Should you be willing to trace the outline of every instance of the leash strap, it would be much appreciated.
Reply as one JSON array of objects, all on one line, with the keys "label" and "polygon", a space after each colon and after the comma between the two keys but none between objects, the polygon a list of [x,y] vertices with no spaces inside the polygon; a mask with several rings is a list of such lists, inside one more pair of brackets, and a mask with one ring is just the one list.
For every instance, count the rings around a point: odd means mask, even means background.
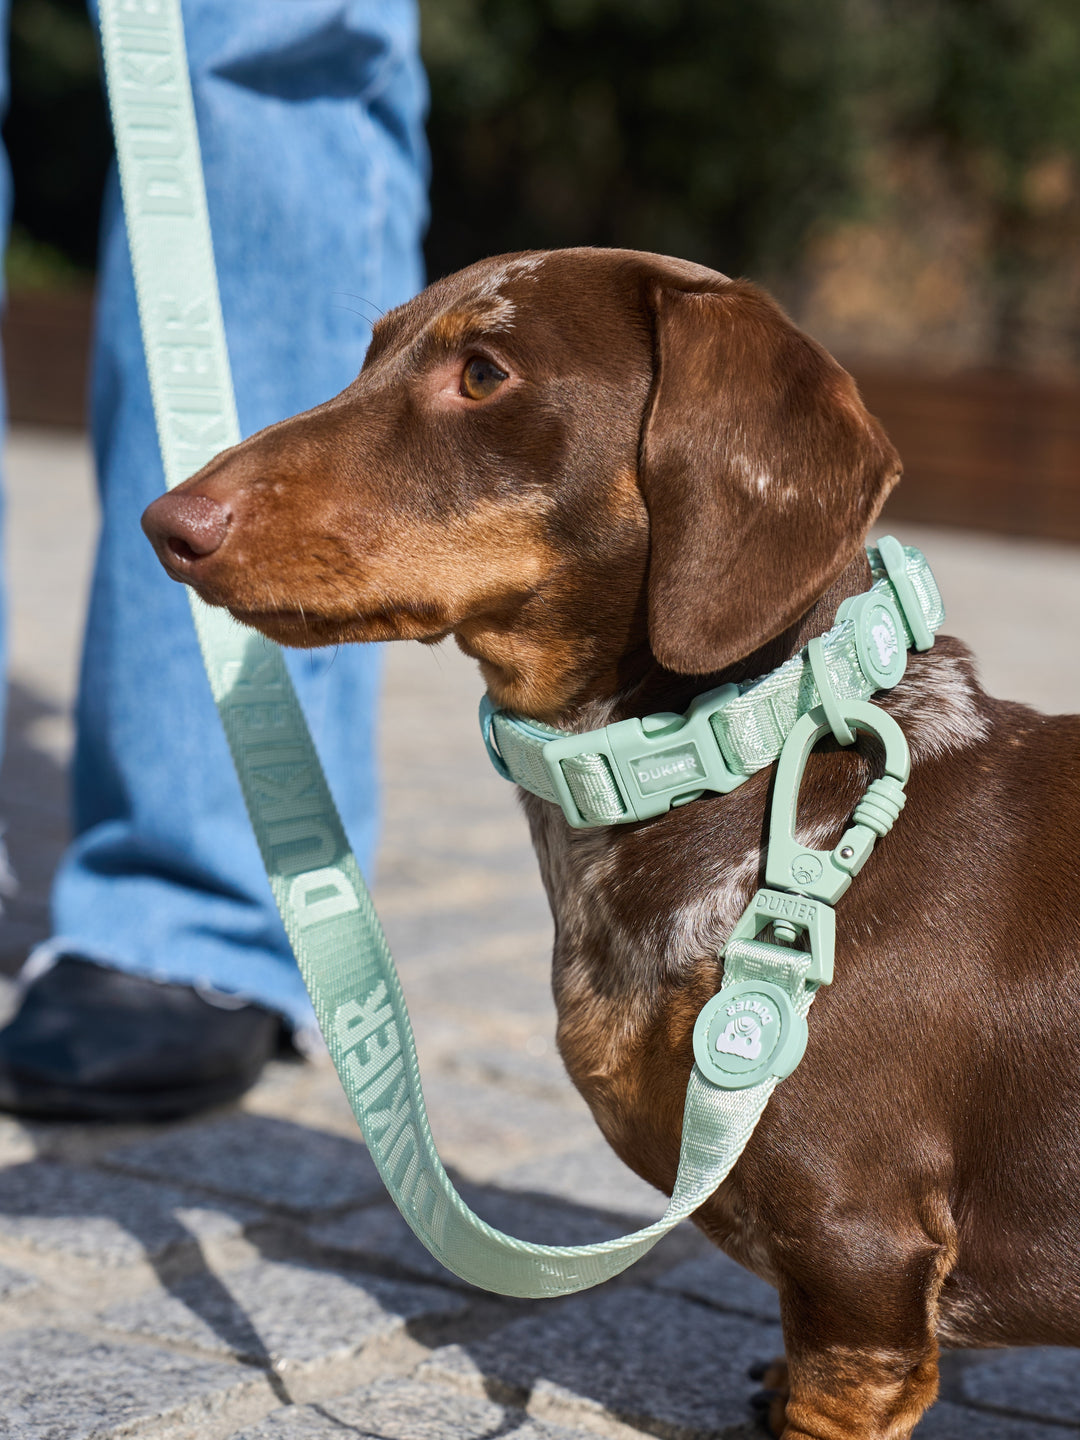
[{"label": "leash strap", "polygon": [[[446,1267],[467,1281],[500,1293],[526,1297],[562,1295],[592,1286],[622,1271],[711,1196],[741,1154],[777,1081],[771,1076],[747,1088],[725,1089],[694,1070],[688,1084],[679,1171],[670,1206],[657,1223],[612,1241],[588,1246],[548,1246],[519,1241],[489,1226],[468,1208],[445,1173],[430,1133],[407,1008],[385,938],[322,773],[302,712],[278,648],[187,591],[203,656],[273,893],[336,1069],[386,1187],[417,1236]],[[147,364],[167,485],[177,484],[240,438],[218,293],[179,0],[101,0],[101,22],[106,74]],[[804,982],[806,955],[792,951],[788,968],[774,966],[771,984],[787,991],[793,1011],[804,1016],[814,993]],[[733,963],[724,986],[735,985],[740,967]]]}]

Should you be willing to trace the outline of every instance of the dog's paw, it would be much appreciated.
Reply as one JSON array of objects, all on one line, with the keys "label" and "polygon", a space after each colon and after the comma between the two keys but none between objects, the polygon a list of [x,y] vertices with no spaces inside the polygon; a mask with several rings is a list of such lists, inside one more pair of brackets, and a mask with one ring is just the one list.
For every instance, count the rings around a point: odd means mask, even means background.
[{"label": "dog's paw", "polygon": [[758,1419],[774,1437],[780,1437],[785,1427],[786,1419],[786,1408],[789,1395],[789,1382],[786,1358],[782,1356],[768,1362],[761,1362],[750,1367],[748,1377],[761,1383],[762,1388],[751,1396],[750,1403]]}]

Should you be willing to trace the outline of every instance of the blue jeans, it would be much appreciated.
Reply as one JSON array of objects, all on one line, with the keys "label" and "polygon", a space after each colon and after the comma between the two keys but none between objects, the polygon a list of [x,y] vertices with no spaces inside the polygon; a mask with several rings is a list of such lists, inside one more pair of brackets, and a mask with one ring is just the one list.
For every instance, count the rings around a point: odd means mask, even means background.
[{"label": "blue jeans", "polygon": [[[103,516],[81,671],[74,778],[74,838],[54,882],[53,938],[39,955],[74,954],[148,976],[230,992],[279,1012],[296,1028],[307,1028],[312,1014],[268,887],[203,670],[183,589],[166,577],[139,528],[140,513],[163,487],[127,245],[114,176],[105,199],[92,391],[92,424]],[[247,434],[327,399],[348,384],[360,367],[374,317],[413,294],[422,283],[419,241],[426,214],[425,85],[417,54],[414,0],[183,0],[187,39],[224,314],[242,431]],[[379,660],[371,647],[291,654],[290,667],[355,851],[369,871],[376,836],[377,806],[373,751]]]}]

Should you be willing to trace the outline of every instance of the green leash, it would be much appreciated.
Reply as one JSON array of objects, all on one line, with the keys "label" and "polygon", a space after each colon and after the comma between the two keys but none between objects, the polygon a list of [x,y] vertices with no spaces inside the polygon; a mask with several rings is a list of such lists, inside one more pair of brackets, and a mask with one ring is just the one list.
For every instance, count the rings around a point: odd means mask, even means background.
[{"label": "green leash", "polygon": [[[279,649],[188,591],[200,646],[271,886],[330,1053],[367,1144],[390,1194],[417,1236],[444,1265],[465,1280],[498,1293],[530,1297],[562,1295],[589,1287],[621,1272],[709,1198],[734,1166],[777,1083],[798,1062],[806,1041],[806,1015],[817,987],[831,976],[831,916],[838,869],[850,880],[886,826],[873,805],[873,825],[857,822],[834,852],[803,852],[788,834],[805,754],[837,718],[882,738],[900,786],[907,775],[904,737],[888,716],[868,704],[831,697],[831,720],[818,708],[802,718],[789,738],[793,797],[775,808],[769,861],[794,846],[798,895],[771,874],[726,948],[724,987],[701,1012],[695,1036],[696,1063],[688,1083],[678,1176],[666,1214],[652,1226],[598,1245],[554,1246],[523,1242],[494,1229],[468,1209],[444,1170],[430,1133],[407,1009],[386,940],[332,800]],[[101,21],[106,72],[147,363],[167,484],[172,487],[240,438],[217,288],[179,0],[101,0]],[[758,938],[768,924],[783,945]],[[814,874],[832,882],[831,890],[815,890]],[[802,934],[810,950],[788,948]]]}]

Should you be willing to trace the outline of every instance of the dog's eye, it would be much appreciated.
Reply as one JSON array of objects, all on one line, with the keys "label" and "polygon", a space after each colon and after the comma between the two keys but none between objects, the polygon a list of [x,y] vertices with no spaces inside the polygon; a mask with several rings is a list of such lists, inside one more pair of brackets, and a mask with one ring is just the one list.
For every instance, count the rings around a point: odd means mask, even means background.
[{"label": "dog's eye", "polygon": [[481,357],[473,357],[465,366],[461,380],[460,393],[474,400],[481,400],[491,395],[507,378],[507,374],[491,361]]}]

